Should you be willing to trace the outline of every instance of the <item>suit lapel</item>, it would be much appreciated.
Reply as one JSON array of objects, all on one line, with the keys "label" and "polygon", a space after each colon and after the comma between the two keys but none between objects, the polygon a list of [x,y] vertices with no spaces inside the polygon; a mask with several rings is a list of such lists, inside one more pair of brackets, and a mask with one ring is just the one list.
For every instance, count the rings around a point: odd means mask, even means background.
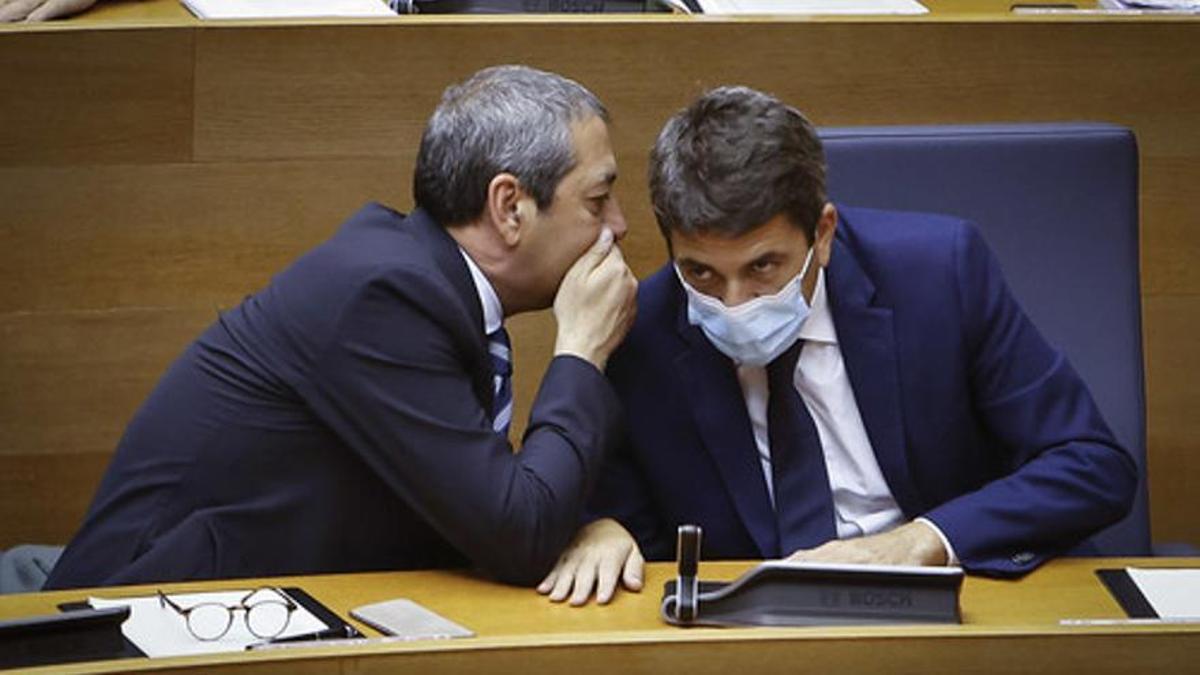
[{"label": "suit lapel", "polygon": [[681,300],[676,328],[683,339],[684,347],[674,361],[674,367],[685,387],[691,410],[703,444],[718,466],[719,473],[743,523],[751,535],[764,558],[775,558],[780,556],[775,516],[766,488],[742,391],[732,362],[709,343],[700,329],[687,323],[686,300]]},{"label": "suit lapel", "polygon": [[845,224],[843,220],[826,273],[829,300],[840,348],[859,410],[875,455],[894,497],[907,516],[920,510],[918,495],[912,482],[907,459],[902,409],[902,401],[892,309],[873,305],[875,287],[842,239]]},{"label": "suit lapel", "polygon": [[457,337],[463,341],[472,361],[467,366],[473,377],[473,389],[484,410],[489,412],[493,406],[492,364],[487,351],[486,337],[483,333],[483,311],[476,287],[456,241],[423,209],[417,208],[405,219],[405,226],[409,227],[428,253],[433,262],[433,269],[440,271],[453,289],[455,297],[461,300],[461,309],[465,315],[461,333]]}]

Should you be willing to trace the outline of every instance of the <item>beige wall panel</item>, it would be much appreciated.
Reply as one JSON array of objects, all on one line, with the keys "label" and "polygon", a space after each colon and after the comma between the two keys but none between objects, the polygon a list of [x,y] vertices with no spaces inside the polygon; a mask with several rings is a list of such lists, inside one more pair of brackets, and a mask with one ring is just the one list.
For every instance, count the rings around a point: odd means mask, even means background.
[{"label": "beige wall panel", "polygon": [[9,33],[0,36],[0,141],[0,165],[177,161],[191,157],[192,116],[193,33],[188,29],[148,31],[58,32]]},{"label": "beige wall panel", "polygon": [[1200,521],[1196,516],[1198,504],[1197,488],[1200,484],[1200,393],[1200,370],[1197,366],[1200,355],[1200,294],[1148,297],[1144,306],[1149,414],[1148,425],[1149,477],[1153,534],[1158,541],[1186,541],[1200,546]]},{"label": "beige wall panel", "polygon": [[24,310],[101,309],[116,307],[227,307],[258,288],[302,252],[328,237],[344,219],[368,200],[396,201],[397,190],[408,191],[391,162],[370,159],[346,161],[49,168],[0,169],[0,262],[0,313]]}]

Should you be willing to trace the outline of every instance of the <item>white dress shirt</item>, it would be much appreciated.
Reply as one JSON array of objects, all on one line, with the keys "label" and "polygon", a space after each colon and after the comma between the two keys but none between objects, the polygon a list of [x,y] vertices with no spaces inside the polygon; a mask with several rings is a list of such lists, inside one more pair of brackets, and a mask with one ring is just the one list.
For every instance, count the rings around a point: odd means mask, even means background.
[{"label": "white dress shirt", "polygon": [[485,335],[489,335],[502,327],[503,321],[502,305],[494,288],[478,266],[460,246],[459,251],[467,265],[480,300],[483,314],[483,329]]},{"label": "white dress shirt", "polygon": [[[828,304],[824,281],[824,269],[820,269],[809,313],[799,337],[806,342],[795,369],[794,384],[812,418],[820,440],[830,483],[838,538],[848,538],[884,532],[904,523],[905,517],[895,500],[883,475],[864,426],[838,344],[837,333]],[[740,366],[737,370],[766,484],[773,503],[774,495],[767,418],[768,389],[766,368],[759,366]],[[946,548],[949,564],[957,564],[952,547],[942,532],[929,520],[918,518],[933,529]]]}]

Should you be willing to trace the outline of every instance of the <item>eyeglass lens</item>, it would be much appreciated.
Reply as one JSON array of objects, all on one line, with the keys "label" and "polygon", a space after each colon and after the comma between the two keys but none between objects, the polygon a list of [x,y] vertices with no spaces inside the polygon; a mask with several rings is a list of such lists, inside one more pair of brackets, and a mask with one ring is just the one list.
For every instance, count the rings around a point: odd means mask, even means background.
[{"label": "eyeglass lens", "polygon": [[216,640],[226,633],[232,622],[232,612],[225,606],[213,603],[205,603],[192,607],[187,616],[188,627],[194,636],[202,640]]},{"label": "eyeglass lens", "polygon": [[216,640],[224,636],[232,625],[235,611],[245,611],[245,624],[252,634],[260,638],[273,638],[281,634],[287,628],[293,607],[282,600],[277,593],[269,589],[260,589],[248,595],[241,606],[230,607],[217,603],[203,603],[195,606],[187,611],[187,627],[196,638],[206,641]]},{"label": "eyeglass lens", "polygon": [[281,601],[273,600],[262,600],[249,605],[246,616],[246,622],[249,629],[256,637],[267,638],[275,637],[282,633],[288,624],[291,613],[289,607]]}]

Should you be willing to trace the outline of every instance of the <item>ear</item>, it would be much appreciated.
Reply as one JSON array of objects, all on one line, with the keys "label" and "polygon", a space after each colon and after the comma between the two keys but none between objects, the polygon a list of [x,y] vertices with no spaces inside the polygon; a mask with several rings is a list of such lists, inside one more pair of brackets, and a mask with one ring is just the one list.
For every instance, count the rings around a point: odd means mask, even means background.
[{"label": "ear", "polygon": [[498,173],[488,184],[485,208],[490,223],[508,247],[516,246],[522,234],[520,204],[525,195],[517,178],[509,173]]},{"label": "ear", "polygon": [[829,264],[838,218],[836,207],[831,203],[827,202],[824,206],[816,226],[816,239],[814,256],[815,260],[821,267],[825,267]]}]

